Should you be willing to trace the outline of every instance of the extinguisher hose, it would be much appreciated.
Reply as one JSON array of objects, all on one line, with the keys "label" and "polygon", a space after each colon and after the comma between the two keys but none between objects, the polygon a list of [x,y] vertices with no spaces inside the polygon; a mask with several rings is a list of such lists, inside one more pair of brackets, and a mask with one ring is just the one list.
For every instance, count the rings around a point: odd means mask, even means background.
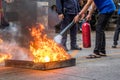
[{"label": "extinguisher hose", "polygon": [[66,32],[67,31],[75,24],[73,20],[72,22],[65,27],[59,34],[62,35],[64,35]]},{"label": "extinguisher hose", "polygon": [[[65,27],[65,28],[58,34],[63,35],[75,24],[73,20],[72,22]],[[87,21],[85,20],[87,19],[82,19],[84,20],[80,20],[79,23],[81,24]]]}]

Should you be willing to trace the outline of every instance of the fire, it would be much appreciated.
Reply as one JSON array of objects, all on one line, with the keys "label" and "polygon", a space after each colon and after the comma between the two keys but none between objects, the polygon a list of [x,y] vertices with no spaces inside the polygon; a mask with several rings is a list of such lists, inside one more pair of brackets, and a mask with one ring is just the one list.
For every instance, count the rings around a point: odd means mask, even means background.
[{"label": "fire", "polygon": [[[11,59],[13,57],[9,54],[4,53],[0,53],[0,63],[4,62],[6,59]],[[4,43],[3,42],[2,38],[1,40],[0,38],[0,44]]]},{"label": "fire", "polygon": [[33,38],[32,42],[31,40],[30,43],[30,50],[33,55],[34,59],[33,61],[37,63],[38,62],[44,62],[59,61],[69,59],[72,57],[68,54],[66,52],[61,46],[54,42],[56,41],[53,40],[48,38],[46,34],[44,33],[44,29],[45,29],[43,25],[39,24],[38,26],[34,27],[33,26],[30,30],[31,35]]},{"label": "fire", "polygon": [[6,54],[0,53],[0,63],[3,62],[5,61],[3,60],[10,59],[11,59],[12,56],[10,54]]},{"label": "fire", "polygon": [[0,43],[3,43],[3,41],[4,40],[0,39]]}]

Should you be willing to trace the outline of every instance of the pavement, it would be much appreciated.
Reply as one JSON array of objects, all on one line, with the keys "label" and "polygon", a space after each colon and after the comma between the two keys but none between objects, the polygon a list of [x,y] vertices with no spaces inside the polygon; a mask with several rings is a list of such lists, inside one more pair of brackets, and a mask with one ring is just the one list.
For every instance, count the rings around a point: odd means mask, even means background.
[{"label": "pavement", "polygon": [[[120,78],[120,45],[115,49],[111,48],[113,41],[113,37],[114,31],[106,31],[106,43],[107,57],[105,57],[94,59],[86,59],[85,57],[93,52],[95,41],[95,31],[91,32],[91,42],[92,44],[90,48],[83,48],[83,49],[79,51],[77,50],[69,50],[68,53],[69,54],[73,57],[76,58],[76,65],[74,66],[64,68],[49,70],[45,71],[37,70],[26,69],[18,68],[8,67],[0,66],[0,80],[119,80]],[[78,45],[82,47],[82,37],[80,32],[77,37],[78,38],[77,41]],[[69,49],[70,49],[69,45],[70,41],[69,38],[67,44],[67,45]]]}]

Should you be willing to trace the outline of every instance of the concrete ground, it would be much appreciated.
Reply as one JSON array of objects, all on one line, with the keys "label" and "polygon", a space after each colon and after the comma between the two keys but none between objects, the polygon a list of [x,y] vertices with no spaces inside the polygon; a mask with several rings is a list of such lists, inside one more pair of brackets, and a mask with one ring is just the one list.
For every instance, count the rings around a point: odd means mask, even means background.
[{"label": "concrete ground", "polygon": [[[106,40],[107,46],[106,44],[107,55],[109,56],[96,59],[86,59],[85,57],[93,52],[95,40],[95,32],[92,32],[91,35],[92,39],[91,37],[92,44],[91,48],[83,48],[83,50],[79,51],[68,51],[68,52],[72,57],[76,58],[76,66],[69,67],[57,69],[45,71],[38,70],[24,69],[20,68],[16,68],[0,66],[0,80],[119,80],[120,78],[120,45],[115,49],[111,48],[113,41],[112,42],[113,36],[114,31],[106,31]],[[77,40],[79,45],[82,46],[81,34],[78,34],[78,40]],[[69,41],[70,43],[69,39],[67,43],[68,44],[68,48],[70,48],[69,45]]]}]

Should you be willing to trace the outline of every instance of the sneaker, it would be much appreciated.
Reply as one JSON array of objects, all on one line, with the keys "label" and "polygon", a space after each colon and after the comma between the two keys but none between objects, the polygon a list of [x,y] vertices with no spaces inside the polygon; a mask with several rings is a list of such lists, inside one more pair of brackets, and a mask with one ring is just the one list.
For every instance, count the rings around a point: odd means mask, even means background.
[{"label": "sneaker", "polygon": [[117,48],[117,46],[115,45],[113,45],[112,48]]},{"label": "sneaker", "polygon": [[81,50],[83,49],[77,46],[73,46],[75,47],[71,47],[71,50]]}]

